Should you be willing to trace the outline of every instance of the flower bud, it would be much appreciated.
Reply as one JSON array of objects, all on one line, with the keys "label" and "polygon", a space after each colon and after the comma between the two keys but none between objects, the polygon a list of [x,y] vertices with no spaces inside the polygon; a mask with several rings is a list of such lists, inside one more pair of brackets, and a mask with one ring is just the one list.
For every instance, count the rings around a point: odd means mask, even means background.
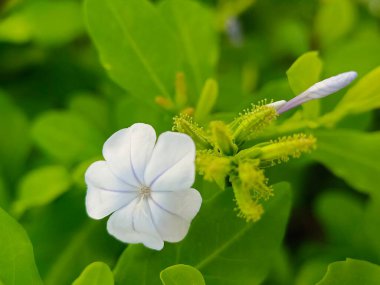
[{"label": "flower bud", "polygon": [[212,148],[212,147],[211,143],[210,143],[207,135],[201,127],[200,127],[194,122],[193,121],[191,117],[185,114],[182,114],[179,116],[174,117],[173,131],[177,131],[188,135],[192,138],[196,145],[198,150],[201,149],[208,149]]},{"label": "flower bud", "polygon": [[222,154],[227,155],[235,155],[238,149],[236,145],[233,141],[233,140],[230,129],[221,121],[214,121],[210,123],[210,127],[212,136],[212,140],[214,144],[216,151],[217,151]]},{"label": "flower bud", "polygon": [[315,148],[316,141],[315,137],[310,135],[306,135],[301,133],[302,134],[296,134],[292,136],[286,137],[281,138],[275,141],[272,141],[271,144],[262,147],[261,150],[262,152],[259,156],[259,158],[262,162],[262,164],[273,163],[284,161],[288,161],[290,157],[298,158],[301,154],[305,152],[309,152]]},{"label": "flower bud", "polygon": [[245,142],[254,138],[268,126],[276,119],[277,115],[276,109],[270,106],[262,105],[264,106],[255,106],[249,111],[244,114],[242,114],[237,118],[229,125],[233,132],[233,137],[237,145],[241,145]]}]

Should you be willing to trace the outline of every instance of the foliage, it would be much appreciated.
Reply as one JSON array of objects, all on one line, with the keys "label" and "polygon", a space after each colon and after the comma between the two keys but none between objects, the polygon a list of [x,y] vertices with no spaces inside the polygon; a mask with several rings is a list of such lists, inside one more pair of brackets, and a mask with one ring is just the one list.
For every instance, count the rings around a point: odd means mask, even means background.
[{"label": "foliage", "polygon": [[[380,129],[380,34],[377,27],[380,11],[375,1],[330,0],[326,1],[182,0],[36,0],[14,1],[0,2],[0,264],[0,285],[43,284],[265,284],[377,284],[380,277],[380,195],[379,191]],[[178,243],[166,243],[162,251],[156,252],[139,245],[126,245],[108,235],[104,221],[91,221],[86,215],[84,201],[86,190],[83,175],[93,161],[101,159],[102,145],[113,132],[138,122],[150,123],[160,133],[171,129],[192,136],[197,148],[197,175],[194,187],[202,194],[203,204],[185,239]],[[289,100],[320,80],[350,70],[358,71],[358,79],[344,90],[321,100],[315,100],[280,115],[265,104],[281,100]],[[303,158],[287,161],[302,154]]]}]

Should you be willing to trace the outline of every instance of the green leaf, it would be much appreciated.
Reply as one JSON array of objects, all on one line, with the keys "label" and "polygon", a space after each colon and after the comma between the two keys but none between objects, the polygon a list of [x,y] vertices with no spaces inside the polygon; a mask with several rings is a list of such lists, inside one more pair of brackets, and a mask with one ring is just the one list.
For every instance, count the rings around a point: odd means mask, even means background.
[{"label": "green leaf", "polygon": [[[328,237],[330,242],[340,245],[348,245],[352,247],[359,236],[363,234],[361,227],[363,223],[364,215],[364,206],[352,195],[347,194],[343,192],[328,191],[321,194],[318,198],[315,205],[315,212],[320,222],[322,223],[324,231]],[[337,211],[337,205],[339,205],[339,211]]]},{"label": "green leaf", "polygon": [[361,79],[351,88],[348,91],[336,107],[331,113],[327,114],[325,120],[331,120],[333,123],[350,114],[358,114],[370,111],[377,108],[380,108],[380,83],[379,79],[380,75],[380,67],[377,67]]},{"label": "green leaf", "polygon": [[73,98],[70,101],[69,106],[70,110],[80,115],[85,118],[95,126],[102,130],[102,131],[106,131],[108,127],[109,121],[109,115],[107,103],[102,99],[97,97],[93,94],[84,92],[78,92],[73,94]]},{"label": "green leaf", "polygon": [[20,183],[18,189],[18,197],[14,205],[13,204],[16,215],[20,215],[26,210],[33,207],[42,206],[48,204],[68,190],[72,183],[70,174],[68,172],[63,166],[48,166],[36,169],[35,169],[30,172],[20,180]]},{"label": "green leaf", "polygon": [[167,268],[160,272],[160,276],[161,280],[164,285],[204,285],[206,284],[202,275],[197,269],[191,266],[182,264],[177,264],[179,265],[174,265]]},{"label": "green leaf", "polygon": [[335,44],[327,49],[323,51],[324,70],[326,70],[326,74],[333,75],[346,71],[353,70],[357,71],[359,75],[363,75],[380,65],[380,54],[377,52],[380,48],[380,36],[377,27],[371,23],[368,22],[359,29],[345,40]]},{"label": "green leaf", "polygon": [[290,86],[295,95],[297,95],[301,93],[307,89],[315,83],[319,81],[320,76],[322,69],[323,64],[321,60],[317,51],[312,51],[304,54],[299,57],[286,72]]},{"label": "green leaf", "polygon": [[380,276],[380,266],[371,263],[366,261],[351,259],[349,258],[345,261],[341,261],[332,263],[328,266],[327,273],[321,281],[316,284],[319,285],[356,285],[360,284],[371,285],[375,285],[379,284]]},{"label": "green leaf", "polygon": [[135,97],[130,96],[126,96],[121,100],[119,100],[114,110],[113,115],[116,122],[116,125],[119,129],[128,127],[137,122],[146,123],[152,125],[155,129],[157,133],[160,133],[166,131],[171,128],[173,119],[171,115],[157,108],[154,108],[150,105],[142,101]]},{"label": "green leaf", "polygon": [[[297,273],[297,275],[294,282],[294,285],[315,285],[315,283],[319,281],[324,275],[326,271],[326,268],[330,262],[320,258],[310,259],[310,258],[304,262],[299,269]],[[336,260],[335,258],[331,261]],[[292,283],[287,283],[290,284]]]},{"label": "green leaf", "polygon": [[178,70],[180,57],[182,51],[178,49],[177,41],[174,34],[169,28],[154,6],[148,0],[86,0],[85,5],[85,14],[88,28],[91,36],[99,52],[102,64],[112,79],[135,96],[140,96],[151,101],[157,96],[165,96],[169,98],[173,91],[175,75]]},{"label": "green leaf", "polygon": [[31,141],[29,131],[29,124],[24,113],[13,104],[6,94],[0,91],[0,133],[2,134],[0,137],[0,168],[4,174],[4,178],[14,178],[19,175],[22,170],[31,146]]},{"label": "green leaf", "polygon": [[214,23],[214,16],[210,9],[196,1],[192,0],[164,0],[159,6],[160,11],[162,16],[175,31],[180,44],[180,48],[184,56],[184,71],[186,78],[187,85],[194,94],[188,94],[193,98],[197,98],[200,94],[205,81],[214,74],[214,69],[218,55],[217,35]]},{"label": "green leaf", "polygon": [[[289,84],[295,95],[299,95],[314,84],[319,81],[322,69],[323,64],[316,51],[312,51],[304,54],[297,59],[287,71],[287,75]],[[320,109],[320,105],[319,101],[315,100],[302,105],[303,106],[304,112],[304,116],[308,118],[314,118],[318,117]]]},{"label": "green leaf", "polygon": [[[67,43],[84,32],[84,27],[81,15],[81,8],[79,3],[75,1],[66,0],[62,1],[32,1],[28,2],[19,10],[12,14],[1,22],[0,27],[0,40],[15,43],[24,43],[30,41],[35,41],[40,44],[47,45],[59,45]],[[65,19],[65,24],[60,23],[57,19]]]},{"label": "green leaf", "polygon": [[274,186],[275,196],[264,205],[266,211],[261,220],[256,223],[247,223],[242,219],[237,217],[231,189],[218,193],[214,198],[203,203],[201,210],[191,226],[189,234],[182,242],[175,244],[166,243],[164,249],[160,252],[150,250],[140,245],[130,245],[121,256],[114,271],[116,283],[125,284],[160,284],[158,277],[160,271],[167,267],[178,263],[191,265],[200,271],[203,275],[207,284],[235,284],[248,285],[261,284],[271,267],[274,256],[279,249],[284,233],[290,208],[290,190],[288,184],[281,183]]},{"label": "green leaf", "polygon": [[106,228],[106,220],[100,221],[94,221],[88,218],[85,212],[84,198],[85,194],[83,190],[81,191],[69,191],[54,203],[28,212],[23,221],[35,248],[35,254],[39,267],[40,273],[46,285],[62,285],[71,284],[80,274],[83,269],[89,264],[95,261],[102,261],[111,266],[113,266],[125,246],[107,233]]},{"label": "green leaf", "polygon": [[114,281],[113,274],[108,265],[102,262],[94,262],[87,266],[81,274],[72,284],[73,285],[113,285]]},{"label": "green leaf", "polygon": [[362,234],[362,240],[361,245],[364,245],[368,247],[370,253],[375,255],[377,261],[380,261],[380,238],[379,240],[380,232],[380,194],[372,197],[368,204],[362,223],[363,229],[360,233]]},{"label": "green leaf", "polygon": [[331,131],[319,131],[315,133],[317,140],[317,149],[311,155],[312,157],[323,164],[333,172],[337,176],[341,178],[357,190],[367,193],[378,193],[379,189],[378,184],[378,176],[380,172],[380,132],[364,133],[356,131],[344,130],[335,130]]},{"label": "green leaf", "polygon": [[[317,13],[315,20],[315,30],[318,36],[319,40],[323,46],[327,46],[332,44],[338,40],[345,36],[350,32],[354,25],[356,20],[356,12],[355,7],[353,2],[349,0],[329,0],[325,1],[320,1],[321,5]],[[337,18],[340,21],[336,21]]]},{"label": "green leaf", "polygon": [[50,156],[57,160],[68,164],[90,158],[100,153],[101,147],[104,141],[104,138],[102,134],[88,122],[78,115],[67,111],[63,112],[51,111],[50,112],[42,114],[35,122],[32,128],[32,136],[37,145]]},{"label": "green leaf", "polygon": [[33,250],[32,246],[26,233],[22,227],[10,216],[5,211],[0,208],[0,269],[0,280],[7,285],[25,285],[36,284],[34,285],[42,284],[39,274],[34,261]]},{"label": "green leaf", "polygon": [[10,198],[10,194],[6,188],[3,178],[0,175],[0,207],[4,209],[4,210],[8,210]]}]

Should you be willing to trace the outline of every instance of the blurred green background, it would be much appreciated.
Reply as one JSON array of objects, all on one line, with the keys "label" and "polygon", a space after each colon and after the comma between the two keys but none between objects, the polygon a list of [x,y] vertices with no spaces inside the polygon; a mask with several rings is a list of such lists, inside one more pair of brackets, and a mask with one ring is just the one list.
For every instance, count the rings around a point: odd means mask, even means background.
[{"label": "blurred green background", "polygon": [[[105,229],[105,221],[92,221],[86,215],[84,206],[85,188],[83,174],[90,163],[101,158],[101,145],[113,132],[137,122],[145,122],[153,125],[158,133],[170,129],[175,111],[169,112],[154,103],[154,97],[164,94],[137,95],[124,89],[112,81],[99,61],[99,55],[89,36],[85,22],[82,1],[68,0],[2,0],[0,7],[0,206],[24,227],[32,243],[39,273],[46,284],[70,284],[90,262],[101,260],[113,268],[125,246],[108,235]],[[262,99],[286,100],[294,97],[285,73],[296,59],[308,51],[318,51],[323,64],[321,78],[352,70],[358,71],[359,79],[380,65],[380,0],[329,0],[313,1],[291,0],[208,0],[200,2],[213,13],[213,42],[208,46],[203,42],[195,42],[193,48],[204,51],[214,70],[206,74],[219,82],[219,96],[210,118],[233,118],[241,110]],[[380,179],[380,138],[379,134],[380,122],[379,103],[374,103],[369,112],[354,112],[335,124],[336,153],[344,152],[332,162],[331,148],[326,148],[312,155],[268,171],[271,183],[289,181],[293,188],[293,204],[283,247],[275,256],[265,284],[314,284],[324,276],[328,263],[351,257],[380,264],[380,201],[377,197]],[[321,114],[332,110],[346,92],[342,91],[321,101]],[[321,130],[316,137],[327,142],[331,133]],[[188,107],[195,107],[199,94],[193,91]],[[377,76],[370,87],[375,94],[380,94]],[[199,178],[199,187],[217,191],[215,185],[202,183]],[[198,91],[206,77],[198,85],[189,87]],[[353,157],[338,165],[346,154]],[[107,29],[108,22],[98,22]],[[191,21],[184,16],[183,21]]]}]

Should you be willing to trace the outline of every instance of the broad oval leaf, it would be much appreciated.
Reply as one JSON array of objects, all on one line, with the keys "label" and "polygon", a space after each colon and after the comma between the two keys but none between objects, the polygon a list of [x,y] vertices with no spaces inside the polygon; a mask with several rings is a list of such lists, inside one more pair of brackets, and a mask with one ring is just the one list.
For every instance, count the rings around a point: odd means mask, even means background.
[{"label": "broad oval leaf", "polygon": [[14,210],[17,215],[21,215],[26,210],[32,207],[41,206],[49,203],[68,190],[72,182],[70,174],[65,167],[57,165],[52,166],[48,166],[36,169],[33,170],[21,179],[18,189],[18,197],[14,205]]},{"label": "broad oval leaf", "polygon": [[91,36],[98,50],[103,65],[112,79],[135,96],[140,96],[151,101],[158,95],[169,97],[173,90],[175,75],[179,67],[180,57],[182,53],[178,48],[177,41],[173,33],[153,5],[148,0],[86,0],[85,5],[85,14],[88,28]]},{"label": "broad oval leaf", "polygon": [[348,258],[346,261],[342,261],[331,263],[328,267],[327,272],[323,279],[315,285],[356,285],[360,284],[371,285],[378,285],[380,278],[380,266],[371,263],[366,261],[352,259]]},{"label": "broad oval leaf", "polygon": [[191,266],[182,264],[177,264],[179,265],[174,265],[167,268],[160,272],[160,277],[163,285],[205,285],[204,279],[201,273],[195,268]]},{"label": "broad oval leaf", "polygon": [[101,146],[104,141],[104,137],[100,131],[87,121],[80,116],[70,112],[64,112],[53,111],[40,115],[32,127],[32,135],[34,140],[39,147],[49,155],[59,161],[70,164],[76,162],[92,157],[100,153]]},{"label": "broad oval leaf", "polygon": [[[325,192],[318,196],[315,205],[315,213],[323,227],[325,233],[330,242],[330,243],[337,244],[341,246],[347,245],[352,248],[356,245],[356,241],[364,234],[361,228],[363,226],[364,216],[364,205],[352,195],[342,192],[333,191],[331,188],[330,190]],[[337,211],[337,205],[339,205],[339,211]]]},{"label": "broad oval leaf", "polygon": [[71,111],[80,115],[85,118],[95,126],[106,132],[109,125],[109,113],[108,106],[106,101],[98,97],[94,94],[83,92],[75,92],[73,96],[69,103],[69,107]]},{"label": "broad oval leaf", "polygon": [[317,149],[311,154],[313,158],[325,165],[328,168],[337,176],[341,178],[357,190],[368,193],[378,193],[379,189],[378,177],[380,172],[380,132],[368,133],[364,133],[356,131],[344,130],[335,130],[331,131],[321,131],[315,132],[317,139]]},{"label": "broad oval leaf", "polygon": [[102,262],[96,262],[89,264],[80,275],[72,284],[73,285],[113,285],[114,281],[113,274],[108,265]]},{"label": "broad oval leaf", "polygon": [[10,216],[2,209],[0,207],[0,280],[7,285],[28,285],[33,284],[37,285],[42,284],[37,268],[35,264],[32,245],[24,229]]},{"label": "broad oval leaf", "polygon": [[231,189],[222,192],[203,204],[200,212],[191,226],[189,234],[182,242],[174,244],[166,243],[164,249],[159,252],[150,250],[140,245],[129,245],[120,258],[114,271],[116,283],[125,284],[160,284],[159,273],[166,267],[179,263],[191,265],[200,271],[203,275],[207,284],[231,284],[252,285],[261,283],[270,269],[274,255],[279,249],[284,233],[290,208],[290,190],[288,184],[283,183],[274,185],[275,196],[265,205],[266,212],[258,223],[248,223],[237,217]]}]

